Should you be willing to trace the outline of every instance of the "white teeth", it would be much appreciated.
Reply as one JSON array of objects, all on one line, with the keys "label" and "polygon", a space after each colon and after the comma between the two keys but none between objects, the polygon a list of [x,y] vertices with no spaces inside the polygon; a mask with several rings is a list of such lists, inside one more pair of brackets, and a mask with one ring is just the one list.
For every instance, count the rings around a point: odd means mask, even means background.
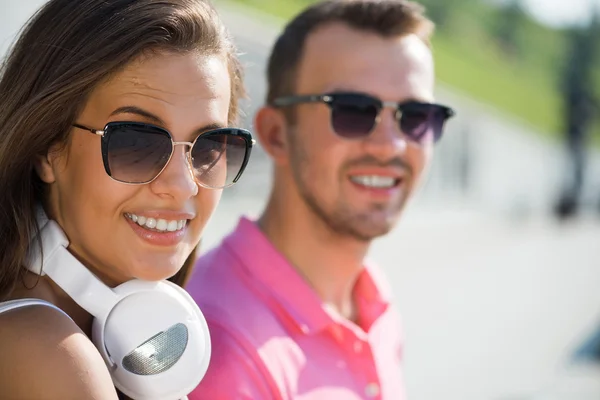
[{"label": "white teeth", "polygon": [[166,220],[162,219],[159,219],[156,224],[155,228],[158,230],[163,231],[167,230],[167,228],[169,224]]},{"label": "white teeth", "polygon": [[397,179],[393,177],[372,175],[370,176],[351,176],[350,178],[353,182],[363,186],[375,188],[380,189],[385,189],[394,187],[397,183]]},{"label": "white teeth", "polygon": [[[179,221],[173,221],[175,220],[168,222],[166,229],[167,230],[170,232],[174,232],[174,231],[178,230]],[[163,221],[162,219],[161,222]],[[166,224],[166,221],[165,222]]]},{"label": "white teeth", "polygon": [[187,220],[172,220],[158,219],[141,216],[138,216],[134,214],[129,213],[125,216],[139,225],[145,228],[161,232],[173,232],[178,231],[183,229],[186,225]]}]

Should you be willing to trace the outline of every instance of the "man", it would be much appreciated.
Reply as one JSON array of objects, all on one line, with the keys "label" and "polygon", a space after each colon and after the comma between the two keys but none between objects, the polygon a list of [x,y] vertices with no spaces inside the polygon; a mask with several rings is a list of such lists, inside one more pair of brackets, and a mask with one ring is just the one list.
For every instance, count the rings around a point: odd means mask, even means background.
[{"label": "man", "polygon": [[600,100],[594,91],[593,78],[594,70],[598,67],[595,65],[598,33],[600,33],[600,13],[596,13],[588,27],[579,27],[571,29],[568,33],[568,46],[561,78],[561,89],[563,104],[563,116],[565,128],[565,144],[568,150],[569,162],[568,179],[555,208],[555,214],[560,219],[565,219],[573,217],[578,213],[585,179],[586,155],[589,134],[593,130],[594,120],[598,114],[597,110],[600,106]]},{"label": "man", "polygon": [[255,131],[274,163],[274,181],[268,205],[258,222],[243,218],[236,229],[220,246],[200,259],[188,288],[208,319],[214,348],[208,374],[189,399],[337,399],[404,399],[400,366],[402,346],[398,317],[390,302],[390,294],[378,270],[364,261],[372,240],[392,230],[408,198],[413,193],[430,159],[433,146],[452,110],[433,103],[434,76],[432,56],[428,44],[432,26],[418,5],[401,0],[340,0],[321,2],[307,9],[289,24],[276,43],[268,67],[269,91],[267,103],[255,116]]}]

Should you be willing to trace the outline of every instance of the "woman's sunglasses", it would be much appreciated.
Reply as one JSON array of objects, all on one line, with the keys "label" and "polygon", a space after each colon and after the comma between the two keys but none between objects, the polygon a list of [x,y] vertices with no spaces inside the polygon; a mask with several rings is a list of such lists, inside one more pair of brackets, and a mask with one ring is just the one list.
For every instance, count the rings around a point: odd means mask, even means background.
[{"label": "woman's sunglasses", "polygon": [[249,131],[236,128],[226,128],[211,130],[203,133],[192,142],[175,142],[167,130],[150,124],[134,122],[110,122],[100,131],[78,124],[72,126],[101,136],[102,157],[106,173],[114,180],[129,184],[147,184],[156,179],[166,167],[173,155],[175,146],[180,145],[189,147],[187,154],[189,164],[197,183],[205,188],[218,189],[230,186],[239,180],[248,162],[254,141]]},{"label": "woman's sunglasses", "polygon": [[331,110],[331,125],[335,133],[342,138],[351,139],[359,139],[368,136],[376,127],[380,119],[381,110],[386,107],[393,108],[401,131],[411,140],[418,143],[422,143],[432,140],[436,142],[441,138],[444,125],[447,120],[455,114],[451,108],[442,105],[412,101],[400,103],[392,102],[385,102],[375,97],[361,93],[346,92],[342,93],[331,93],[319,95],[304,95],[280,97],[274,100],[272,105],[276,107],[284,107],[298,104],[322,102],[328,105]]}]

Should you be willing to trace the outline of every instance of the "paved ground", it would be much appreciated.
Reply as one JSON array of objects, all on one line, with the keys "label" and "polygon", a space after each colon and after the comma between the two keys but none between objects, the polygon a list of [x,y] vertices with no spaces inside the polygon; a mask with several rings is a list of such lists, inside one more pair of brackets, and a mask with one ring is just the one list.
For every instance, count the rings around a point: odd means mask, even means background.
[{"label": "paved ground", "polygon": [[[408,211],[398,229],[374,245],[371,256],[387,270],[403,315],[406,344],[406,380],[411,400],[598,400],[600,396],[600,366],[573,362],[571,355],[585,338],[600,325],[600,218],[590,214],[562,227],[546,217],[560,174],[562,159],[560,149],[553,144],[541,140],[525,126],[441,87],[440,99],[455,106],[460,114],[440,148],[430,181]],[[280,22],[256,16],[246,10],[240,11],[219,0],[218,5],[244,52],[252,101],[248,106],[249,113],[261,102],[264,94],[264,59]],[[259,213],[264,203],[270,180],[268,161],[258,147],[247,173],[239,184],[226,192],[221,205],[207,228],[204,245],[210,248],[232,229],[239,215]],[[23,21],[42,0],[18,1],[0,0],[0,51],[6,48],[4,38],[15,32]],[[597,156],[591,173],[600,172]],[[465,161],[471,166],[470,173],[463,173]],[[593,183],[587,193],[596,191]]]}]

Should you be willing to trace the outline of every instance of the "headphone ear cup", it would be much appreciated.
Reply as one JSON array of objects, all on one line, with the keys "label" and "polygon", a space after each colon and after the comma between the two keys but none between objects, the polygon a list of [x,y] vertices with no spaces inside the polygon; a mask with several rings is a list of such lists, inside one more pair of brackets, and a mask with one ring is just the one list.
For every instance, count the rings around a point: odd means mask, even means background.
[{"label": "headphone ear cup", "polygon": [[207,371],[211,352],[210,335],[205,318],[191,297],[181,288],[169,282],[150,282],[134,280],[124,283],[113,290],[122,298],[113,308],[105,320],[95,319],[94,324],[93,341],[103,356],[112,376],[114,385],[126,395],[134,399],[155,400],[179,400],[191,392],[200,382]]}]

